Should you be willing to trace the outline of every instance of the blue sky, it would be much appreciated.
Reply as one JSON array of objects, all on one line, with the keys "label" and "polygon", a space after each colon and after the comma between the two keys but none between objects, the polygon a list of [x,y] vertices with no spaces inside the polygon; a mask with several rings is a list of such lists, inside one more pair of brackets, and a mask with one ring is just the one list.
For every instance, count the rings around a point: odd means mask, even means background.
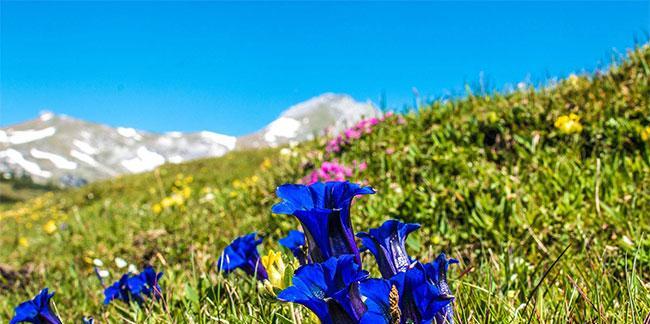
[{"label": "blue sky", "polygon": [[50,110],[93,121],[154,131],[185,131],[208,130],[234,135],[242,135],[261,128],[289,106],[324,92],[348,93],[357,99],[377,101],[384,90],[389,107],[400,107],[413,101],[413,86],[423,95],[434,97],[461,93],[465,83],[476,84],[482,72],[489,85],[500,87],[530,78],[534,82],[576,71],[592,70],[607,65],[615,48],[622,54],[638,40],[645,41],[650,27],[650,2],[528,2],[338,3],[100,2],[27,3],[1,1],[0,124],[4,126],[33,118],[42,110]]}]

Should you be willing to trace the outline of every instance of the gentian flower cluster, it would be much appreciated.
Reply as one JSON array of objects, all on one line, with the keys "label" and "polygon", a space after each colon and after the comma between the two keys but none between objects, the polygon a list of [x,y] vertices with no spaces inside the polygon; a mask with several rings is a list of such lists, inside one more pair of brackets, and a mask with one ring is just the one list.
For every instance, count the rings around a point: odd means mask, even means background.
[{"label": "gentian flower cluster", "polygon": [[[158,273],[149,265],[139,274],[128,273],[124,275],[116,282],[110,286],[104,288],[104,304],[107,305],[114,300],[120,300],[126,303],[134,301],[141,305],[145,301],[145,297],[156,300],[162,297],[159,281],[163,274],[162,272]],[[62,324],[61,320],[54,314],[50,307],[50,300],[55,293],[48,293],[48,288],[45,288],[36,296],[31,300],[22,303],[15,308],[15,316],[11,319],[10,324],[23,323],[46,324]],[[94,323],[93,317],[83,317],[82,323]]]},{"label": "gentian flower cluster", "polygon": [[24,322],[42,324],[62,324],[61,320],[54,314],[50,307],[50,299],[53,297],[54,293],[48,293],[48,288],[45,288],[36,296],[31,300],[26,301],[22,303],[15,308],[15,316],[11,319],[10,324],[14,324]]},{"label": "gentian flower cluster", "polygon": [[142,305],[146,297],[151,298],[155,300],[159,299],[162,295],[161,287],[159,285],[159,281],[163,274],[162,272],[157,273],[151,266],[147,266],[139,275],[128,273],[123,275],[120,279],[104,290],[104,304],[107,305],[114,300],[119,300],[129,304],[132,300]]},{"label": "gentian flower cluster", "polygon": [[[317,182],[309,185],[287,184],[278,187],[276,193],[283,200],[272,207],[272,211],[277,214],[292,215],[298,219],[304,232],[292,230],[279,243],[289,249],[301,265],[289,280],[293,268],[286,265],[280,252],[271,251],[262,258],[256,248],[264,241],[254,232],[237,238],[226,247],[218,261],[218,268],[227,274],[240,269],[262,282],[280,301],[297,303],[311,310],[323,324],[395,323],[453,323],[453,296],[446,279],[449,264],[459,263],[454,259],[448,259],[443,252],[432,263],[422,263],[410,256],[406,249],[406,241],[409,234],[419,229],[420,225],[388,220],[379,227],[356,234],[363,244],[363,249],[372,252],[383,278],[371,278],[363,268],[360,251],[355,240],[350,213],[354,197],[376,193],[371,187],[342,181],[325,182]],[[104,304],[110,304],[113,300],[141,304],[148,298],[154,301],[162,298],[159,282],[163,274],[148,266],[139,274],[127,273],[116,282],[104,289]],[[36,297],[17,306],[10,324],[25,322],[33,323],[62,324],[50,307],[50,300],[54,294],[45,288]],[[92,318],[84,319],[83,323],[93,323]]]},{"label": "gentian flower cluster", "polygon": [[[286,184],[277,188],[277,195],[283,200],[272,208],[274,213],[291,215],[299,219],[305,235],[298,231],[291,231],[286,238],[281,239],[281,244],[291,250],[303,265],[294,272],[291,286],[284,288],[277,296],[281,301],[298,303],[311,310],[324,324],[341,323],[345,324],[368,323],[453,323],[452,295],[446,277],[449,265],[459,262],[454,259],[448,259],[443,252],[432,263],[422,263],[409,256],[405,243],[408,235],[418,229],[421,225],[389,220],[380,226],[357,234],[366,249],[372,252],[383,278],[369,278],[368,272],[363,269],[360,253],[355,241],[350,216],[353,197],[375,193],[374,189],[347,182],[317,182],[310,185]],[[255,240],[254,233],[237,239],[226,248],[225,254],[233,254],[238,261],[235,265],[249,273],[253,264],[258,268],[257,273],[267,273],[260,263],[256,247],[262,240]],[[268,281],[268,277],[257,277],[262,281]],[[272,264],[271,259],[264,259],[266,264]],[[280,256],[272,253],[274,259]],[[224,270],[232,271],[232,267]]]}]

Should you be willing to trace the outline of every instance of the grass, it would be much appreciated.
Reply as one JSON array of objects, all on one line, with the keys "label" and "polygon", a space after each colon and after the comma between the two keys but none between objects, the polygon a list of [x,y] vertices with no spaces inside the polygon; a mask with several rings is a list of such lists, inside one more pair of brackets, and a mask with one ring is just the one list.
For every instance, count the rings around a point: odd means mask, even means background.
[{"label": "grass", "polygon": [[49,184],[38,184],[33,182],[30,177],[25,176],[5,178],[4,176],[0,178],[0,210],[7,209],[14,203],[21,202],[34,198],[47,192],[59,190],[56,186]]},{"label": "grass", "polygon": [[[462,261],[450,271],[449,280],[456,297],[455,316],[458,323],[514,322],[643,323],[650,312],[650,143],[640,134],[650,123],[650,49],[647,45],[629,52],[627,59],[614,63],[607,72],[573,77],[550,86],[436,102],[403,114],[404,124],[395,116],[374,127],[373,131],[334,154],[325,153],[326,138],[290,148],[232,152],[220,158],[163,166],[151,173],[127,176],[77,189],[47,194],[14,206],[0,214],[0,291],[0,320],[10,319],[15,305],[46,286],[56,291],[56,308],[66,322],[78,321],[82,316],[92,315],[101,322],[281,323],[314,321],[305,309],[276,302],[271,294],[241,273],[226,277],[216,272],[215,263],[223,248],[235,237],[256,230],[267,236],[262,252],[279,249],[276,241],[298,225],[293,218],[271,214],[276,185],[299,180],[324,161],[335,161],[350,166],[363,161],[369,168],[355,173],[351,180],[368,183],[379,193],[358,200],[353,207],[353,226],[359,232],[390,218],[422,223],[422,228],[407,241],[410,254],[429,261],[442,250]],[[92,260],[99,257],[111,274],[110,280],[117,280],[121,272],[112,261],[117,256],[139,266],[150,263],[163,272],[164,302],[137,307],[118,304],[102,307],[102,287],[93,272]],[[564,134],[554,126],[557,117],[577,113],[584,128],[579,134]],[[370,255],[363,255],[372,273],[378,274]],[[46,231],[49,221],[57,226]]]}]

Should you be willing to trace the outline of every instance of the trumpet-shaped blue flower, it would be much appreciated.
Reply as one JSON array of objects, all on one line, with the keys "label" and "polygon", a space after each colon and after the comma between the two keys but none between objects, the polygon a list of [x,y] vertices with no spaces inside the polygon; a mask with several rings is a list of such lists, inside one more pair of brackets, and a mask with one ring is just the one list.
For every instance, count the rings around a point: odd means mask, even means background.
[{"label": "trumpet-shaped blue flower", "polygon": [[287,248],[292,251],[293,255],[299,260],[300,264],[307,264],[307,257],[303,248],[305,244],[305,237],[303,233],[299,231],[295,230],[290,230],[287,236],[283,238],[278,241],[281,245]]},{"label": "trumpet-shaped blue flower", "polygon": [[453,323],[453,315],[451,311],[451,304],[453,297],[447,292],[441,291],[435,283],[435,278],[429,277],[431,273],[427,266],[417,262],[405,272],[401,272],[389,279],[369,279],[360,283],[360,294],[364,296],[368,311],[361,317],[361,323],[384,323],[389,324],[398,323]]},{"label": "trumpet-shaped blue flower", "polygon": [[309,259],[313,262],[322,262],[332,257],[347,254],[352,254],[357,264],[361,265],[361,261],[358,248],[354,239],[350,216],[350,209],[353,197],[360,195],[372,194],[376,192],[370,187],[362,187],[358,184],[354,184],[347,182],[329,182],[325,183],[317,182],[311,185],[287,184],[278,187],[276,193],[283,201],[273,206],[273,213],[293,215],[302,223],[308,246]]},{"label": "trumpet-shaped blue flower", "polygon": [[157,273],[151,266],[148,266],[143,269],[143,271],[138,275],[140,279],[144,284],[142,287],[142,293],[149,297],[158,298],[162,296],[162,291],[159,285],[159,281],[164,273],[160,272]]},{"label": "trumpet-shaped blue flower", "polygon": [[396,220],[388,220],[379,227],[371,229],[367,233],[363,232],[357,233],[357,237],[361,238],[364,247],[371,251],[376,260],[383,278],[390,278],[399,273],[407,270],[412,261],[406,251],[405,243],[407,238],[410,233],[420,228],[420,224],[403,223]]},{"label": "trumpet-shaped blue flower", "polygon": [[261,281],[268,279],[268,275],[265,268],[260,261],[260,256],[257,250],[257,245],[261,244],[263,240],[262,238],[256,239],[257,234],[255,232],[236,238],[232,243],[225,248],[217,264],[220,270],[229,273],[239,268],[252,276],[256,275],[257,279]]},{"label": "trumpet-shaped blue flower", "polygon": [[316,314],[323,324],[342,323],[357,323],[366,310],[366,305],[362,302],[359,292],[359,281],[367,278],[368,273],[362,270],[354,260],[354,255],[343,255],[338,257],[332,257],[324,262],[305,265],[296,270],[293,279],[293,285],[280,292],[278,296],[280,300],[302,304]]},{"label": "trumpet-shaped blue flower", "polygon": [[390,280],[384,279],[370,279],[360,282],[360,292],[362,296],[366,298],[365,303],[367,307],[367,311],[360,319],[360,324],[389,324],[400,323],[401,315],[401,311],[399,308],[399,292],[396,285]]},{"label": "trumpet-shaped blue flower", "polygon": [[104,304],[108,304],[114,300],[120,300],[127,303],[134,301],[138,303],[144,302],[144,296],[156,299],[161,296],[161,289],[159,285],[159,281],[163,274],[162,272],[158,273],[150,266],[148,266],[139,274],[135,275],[125,274],[116,282],[104,290],[105,299],[104,300]]},{"label": "trumpet-shaped blue flower", "polygon": [[45,288],[36,296],[31,300],[26,301],[22,303],[15,308],[15,316],[11,319],[10,324],[14,324],[23,322],[39,324],[61,324],[60,320],[53,312],[50,308],[50,300],[55,293],[48,294],[48,288]]},{"label": "trumpet-shaped blue flower", "polygon": [[[433,262],[423,265],[427,277],[430,283],[437,287],[441,294],[446,295],[452,295],[447,280],[447,272],[450,264],[457,264],[458,260],[451,258],[449,260],[443,252]],[[440,311],[435,314],[435,323],[453,323],[453,308],[451,304],[449,304]]]},{"label": "trumpet-shaped blue flower", "polygon": [[402,317],[403,321],[412,321],[416,323],[422,322],[427,323],[431,322],[437,313],[442,311],[448,305],[453,301],[453,296],[441,292],[431,281],[428,277],[423,265],[418,262],[415,266],[406,272],[404,278],[404,284],[401,290],[400,301],[400,307],[402,310]]},{"label": "trumpet-shaped blue flower", "polygon": [[139,291],[139,281],[135,280],[129,280],[130,276],[128,274],[124,274],[120,279],[110,286],[104,289],[104,295],[105,297],[104,302],[105,306],[114,300],[120,300],[127,303],[134,299],[140,298],[139,294],[132,294],[131,291]]}]

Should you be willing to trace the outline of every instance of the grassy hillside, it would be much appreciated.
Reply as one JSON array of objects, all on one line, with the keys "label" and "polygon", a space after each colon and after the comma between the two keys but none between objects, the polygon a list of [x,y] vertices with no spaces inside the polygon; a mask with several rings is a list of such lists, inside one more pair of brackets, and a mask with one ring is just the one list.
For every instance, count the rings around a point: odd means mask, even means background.
[{"label": "grassy hillside", "polygon": [[[496,322],[642,322],[650,311],[650,128],[650,47],[644,46],[606,72],[588,76],[573,76],[553,86],[435,103],[406,114],[387,118],[357,139],[341,145],[339,152],[327,152],[327,138],[291,148],[235,152],[219,158],[161,167],[153,172],[92,184],[80,189],[39,196],[0,215],[0,320],[9,319],[16,304],[46,286],[56,290],[56,307],[66,322],[78,321],[83,315],[93,315],[101,322],[189,322],[280,323],[312,320],[306,311],[276,302],[247,277],[237,274],[226,277],[216,272],[215,262],[224,247],[236,236],[257,230],[267,236],[262,253],[278,249],[277,240],[298,224],[293,218],[270,213],[276,185],[301,179],[330,160],[351,168],[350,180],[371,184],[379,193],[356,201],[352,215],[357,232],[378,225],[390,217],[424,225],[408,242],[409,253],[427,261],[442,250],[462,261],[451,271],[449,280],[456,297],[456,320],[461,323]],[[123,271],[112,260],[117,256],[139,266],[150,264],[165,272],[162,282],[165,302],[141,309],[118,304],[102,307],[102,286],[93,271],[93,258],[101,259],[112,283]],[[581,120],[563,124],[555,122],[570,120],[572,112]]]},{"label": "grassy hillside", "polygon": [[12,176],[6,177],[0,177],[0,209],[7,209],[11,208],[11,205],[17,202],[22,202],[32,198],[34,198],[47,192],[59,190],[56,186],[49,184],[42,184],[34,183],[30,177],[26,176],[16,177]]}]

